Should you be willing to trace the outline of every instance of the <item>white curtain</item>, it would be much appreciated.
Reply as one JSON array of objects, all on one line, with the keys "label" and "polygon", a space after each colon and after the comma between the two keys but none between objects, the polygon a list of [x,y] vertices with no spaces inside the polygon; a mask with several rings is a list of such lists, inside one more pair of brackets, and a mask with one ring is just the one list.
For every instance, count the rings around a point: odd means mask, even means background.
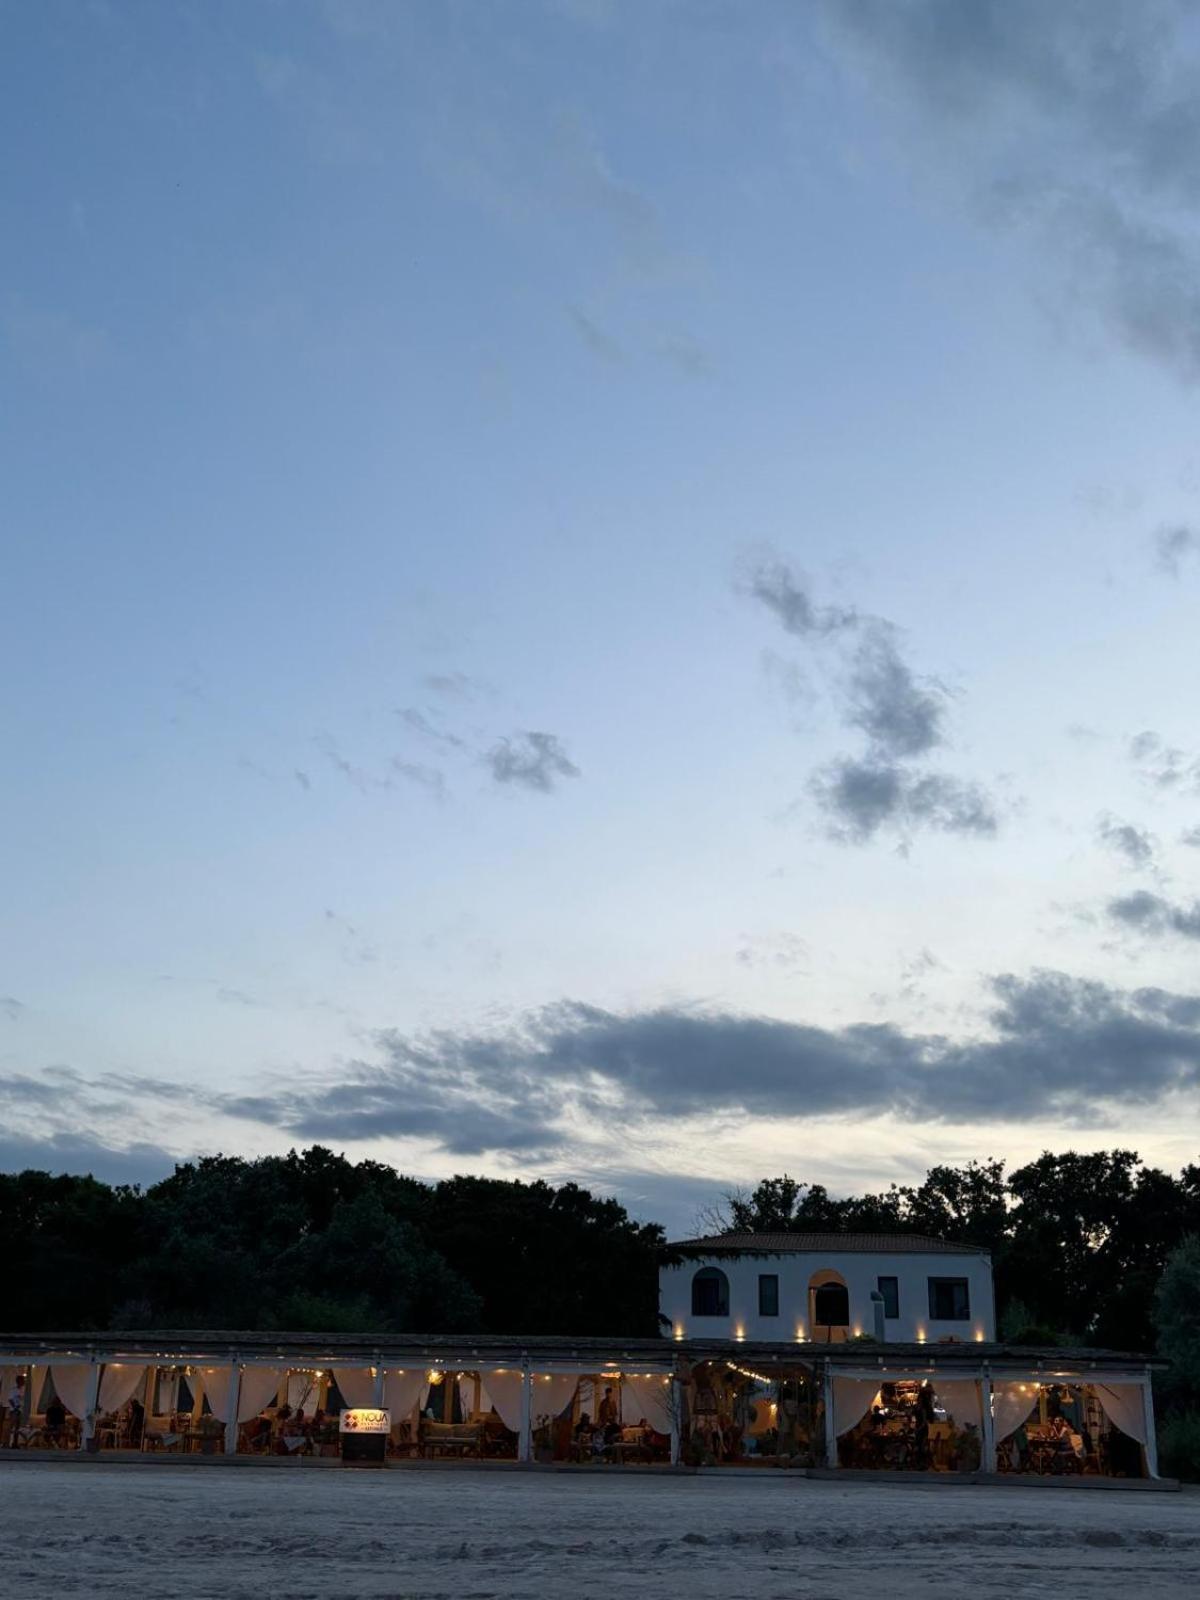
[{"label": "white curtain", "polygon": [[935,1380],[935,1394],[941,1405],[959,1427],[969,1423],[980,1429],[982,1421],[979,1387],[974,1380],[948,1380]]},{"label": "white curtain", "polygon": [[523,1381],[523,1372],[519,1369],[506,1369],[481,1373],[486,1404],[491,1403],[507,1429],[519,1433],[520,1427]]},{"label": "white curtain", "polygon": [[386,1372],[384,1387],[385,1404],[393,1424],[405,1421],[410,1415],[421,1397],[426,1384],[425,1374],[422,1369]]},{"label": "white curtain", "polygon": [[320,1382],[319,1376],[309,1371],[296,1371],[288,1374],[286,1382],[286,1402],[292,1410],[303,1409],[308,1415],[315,1409],[318,1401]]},{"label": "white curtain", "polygon": [[1038,1390],[1036,1385],[1009,1381],[993,1383],[993,1431],[997,1446],[1011,1435],[1027,1418],[1038,1402]]},{"label": "white curtain", "polygon": [[237,1408],[237,1419],[239,1423],[247,1421],[256,1416],[271,1402],[277,1393],[283,1376],[282,1369],[248,1366],[243,1369]]},{"label": "white curtain", "polygon": [[90,1385],[96,1367],[89,1363],[55,1363],[50,1367],[55,1390],[59,1398],[71,1414],[82,1421],[87,1407]]},{"label": "white curtain", "polygon": [[147,1367],[128,1364],[107,1364],[104,1369],[100,1385],[98,1406],[101,1413],[117,1411],[138,1392],[139,1388],[145,1384]]},{"label": "white curtain", "polygon": [[849,1431],[860,1422],[872,1405],[879,1392],[879,1382],[874,1379],[861,1379],[834,1377],[833,1384],[834,1434],[839,1437]]},{"label": "white curtain", "polygon": [[375,1381],[370,1368],[362,1368],[334,1367],[333,1371],[339,1390],[350,1409],[371,1408],[374,1404]]},{"label": "white curtain", "polygon": [[1142,1386],[1137,1384],[1095,1384],[1096,1392],[1102,1407],[1111,1422],[1127,1435],[1144,1445],[1148,1443]]},{"label": "white curtain", "polygon": [[622,1419],[626,1424],[644,1420],[658,1433],[670,1434],[672,1425],[671,1409],[672,1403],[672,1391],[670,1379],[657,1376],[624,1376],[622,1380]]},{"label": "white curtain", "polygon": [[218,1367],[205,1367],[197,1369],[197,1381],[203,1393],[207,1398],[212,1416],[218,1421],[224,1423],[228,1421],[227,1410],[230,1369],[227,1365]]},{"label": "white curtain", "polygon": [[532,1381],[532,1393],[531,1414],[533,1423],[536,1427],[538,1417],[545,1416],[556,1419],[572,1401],[579,1382],[579,1374],[534,1374]]}]

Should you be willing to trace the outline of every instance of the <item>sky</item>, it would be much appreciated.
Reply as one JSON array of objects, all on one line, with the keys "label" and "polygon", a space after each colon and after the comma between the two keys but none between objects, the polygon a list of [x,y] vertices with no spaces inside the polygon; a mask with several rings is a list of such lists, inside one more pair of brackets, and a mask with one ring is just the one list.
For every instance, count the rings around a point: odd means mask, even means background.
[{"label": "sky", "polygon": [[0,788],[0,1163],[149,1183],[196,1154],[280,1152],[318,1142],[431,1179],[465,1171],[583,1182],[678,1233],[723,1191],[784,1171],[845,1193],[918,1179],[932,1163],[1120,1146],[1173,1170],[1200,1157],[1200,743],[1196,609],[1200,588],[1200,15],[1168,0],[869,0],[744,5],[717,0],[0,0],[0,716],[6,773]]}]

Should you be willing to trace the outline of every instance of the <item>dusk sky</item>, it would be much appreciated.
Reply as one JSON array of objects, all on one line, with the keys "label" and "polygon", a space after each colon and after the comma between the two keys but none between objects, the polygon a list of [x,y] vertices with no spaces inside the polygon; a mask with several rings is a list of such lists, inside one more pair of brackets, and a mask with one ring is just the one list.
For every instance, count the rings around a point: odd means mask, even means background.
[{"label": "dusk sky", "polygon": [[147,1183],[203,1152],[258,1154],[318,1142],[428,1178],[464,1171],[582,1181],[677,1231],[722,1190],[782,1171],[845,1192],[914,1178],[933,1162],[1123,1145],[1175,1170],[1200,1151],[1200,430],[1200,20],[1194,6],[1147,0],[842,0],[834,5],[708,0],[377,0],[0,0],[0,492],[3,707],[0,1162]]}]

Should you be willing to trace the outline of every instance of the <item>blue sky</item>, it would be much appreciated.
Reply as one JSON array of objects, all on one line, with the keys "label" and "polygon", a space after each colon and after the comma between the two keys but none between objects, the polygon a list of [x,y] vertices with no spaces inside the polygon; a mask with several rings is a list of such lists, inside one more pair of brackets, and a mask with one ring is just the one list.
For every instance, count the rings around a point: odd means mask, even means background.
[{"label": "blue sky", "polygon": [[680,1226],[703,1197],[772,1170],[857,1188],[974,1155],[1122,1143],[1172,1167],[1196,1156],[1200,1033],[1195,601],[1200,572],[1195,381],[1200,371],[1195,27],[1184,6],[1115,4],[558,4],[156,3],[3,4],[0,363],[5,905],[0,953],[0,1159],[147,1179],[194,1152],[275,1150],[316,1139],[429,1176],[460,1170],[582,1178]]}]

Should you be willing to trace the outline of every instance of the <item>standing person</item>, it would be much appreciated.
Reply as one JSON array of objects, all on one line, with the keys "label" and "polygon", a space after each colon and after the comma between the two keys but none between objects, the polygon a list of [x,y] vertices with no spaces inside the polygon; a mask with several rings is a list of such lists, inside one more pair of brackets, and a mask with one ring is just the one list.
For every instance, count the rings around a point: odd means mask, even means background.
[{"label": "standing person", "polygon": [[597,1418],[599,1425],[603,1428],[618,1421],[618,1406],[613,1394],[613,1387],[609,1386],[604,1389],[604,1394],[598,1409]]},{"label": "standing person", "polygon": [[17,1448],[19,1441],[19,1433],[24,1411],[26,1376],[18,1373],[14,1379],[13,1385],[5,1399],[3,1415],[0,1419],[0,1442],[10,1448]]},{"label": "standing person", "polygon": [[56,1393],[47,1405],[45,1415],[45,1428],[47,1436],[55,1445],[60,1445],[64,1442],[66,1433],[67,1413],[65,1406]]}]

